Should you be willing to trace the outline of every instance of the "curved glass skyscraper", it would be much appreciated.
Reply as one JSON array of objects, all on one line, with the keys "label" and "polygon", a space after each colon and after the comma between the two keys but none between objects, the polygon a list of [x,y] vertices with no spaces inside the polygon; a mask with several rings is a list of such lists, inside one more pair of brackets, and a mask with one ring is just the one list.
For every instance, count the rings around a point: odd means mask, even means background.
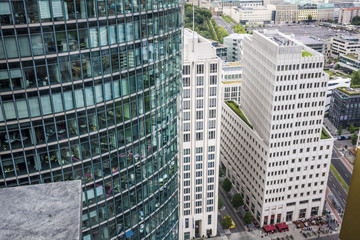
[{"label": "curved glass skyscraper", "polygon": [[179,0],[157,1],[143,0],[0,0],[0,187],[6,187],[81,179],[83,183],[83,239],[137,239],[178,239],[177,133],[177,99],[180,88],[181,62],[181,4]]}]

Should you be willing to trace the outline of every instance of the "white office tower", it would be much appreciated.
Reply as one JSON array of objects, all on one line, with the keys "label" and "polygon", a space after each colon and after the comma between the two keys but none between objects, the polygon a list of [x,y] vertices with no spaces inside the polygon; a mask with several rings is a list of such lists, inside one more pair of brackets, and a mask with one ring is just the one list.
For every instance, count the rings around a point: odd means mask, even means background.
[{"label": "white office tower", "polygon": [[210,41],[193,32],[186,28],[184,31],[184,48],[182,110],[182,126],[183,132],[180,145],[182,156],[180,163],[181,174],[180,175],[180,200],[180,234],[179,239],[191,239],[194,237],[198,238],[203,236],[215,236],[217,232],[218,177],[218,173],[220,146],[220,120],[221,106],[219,90],[221,67],[221,59],[216,56],[216,50],[212,45]]},{"label": "white office tower", "polygon": [[244,41],[243,70],[241,96],[241,105],[239,110],[234,102],[223,103],[221,142],[221,161],[226,169],[226,174],[231,180],[236,189],[244,196],[244,201],[261,226],[274,223],[294,220],[321,214],[324,204],[329,168],[333,144],[333,140],[327,132],[322,132],[323,126],[323,119],[328,79],[328,75],[323,73],[323,55],[305,46],[293,39],[275,30],[264,30],[264,34],[254,31],[253,37],[246,37]]}]

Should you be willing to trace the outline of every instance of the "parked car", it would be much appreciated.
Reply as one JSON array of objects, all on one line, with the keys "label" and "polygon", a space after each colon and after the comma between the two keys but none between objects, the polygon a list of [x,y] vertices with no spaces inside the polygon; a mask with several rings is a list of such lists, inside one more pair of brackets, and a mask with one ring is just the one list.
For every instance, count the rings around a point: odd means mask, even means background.
[{"label": "parked car", "polygon": [[344,136],[340,136],[339,135],[338,140],[345,140],[347,138]]}]

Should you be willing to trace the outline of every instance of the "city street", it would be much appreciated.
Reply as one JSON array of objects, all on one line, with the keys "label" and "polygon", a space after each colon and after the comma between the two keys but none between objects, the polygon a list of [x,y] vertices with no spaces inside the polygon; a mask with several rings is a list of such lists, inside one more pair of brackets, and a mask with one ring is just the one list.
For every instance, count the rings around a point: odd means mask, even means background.
[{"label": "city street", "polygon": [[218,16],[213,16],[213,17],[215,21],[218,26],[221,26],[231,34],[234,33],[233,25],[235,25],[231,22],[232,23],[227,23],[222,17]]},{"label": "city street", "polygon": [[332,172],[330,170],[328,182],[328,186],[332,192],[334,196],[342,209],[343,211],[345,208],[347,198],[347,194],[340,184],[334,176]]},{"label": "city street", "polygon": [[232,206],[232,205],[223,191],[221,187],[219,187],[219,196],[221,197],[223,204],[224,205],[223,210],[219,210],[219,214],[221,215],[221,219],[220,216],[218,220],[221,224],[222,219],[225,215],[229,214],[235,223],[235,228],[230,230],[232,233],[236,232],[245,231],[245,228],[239,217],[237,212],[235,212]]},{"label": "city street", "polygon": [[333,152],[332,158],[331,162],[339,173],[346,183],[346,184],[350,186],[351,178],[351,173],[349,171],[342,162],[342,161],[339,157],[335,156],[337,157],[333,156],[337,153]]}]

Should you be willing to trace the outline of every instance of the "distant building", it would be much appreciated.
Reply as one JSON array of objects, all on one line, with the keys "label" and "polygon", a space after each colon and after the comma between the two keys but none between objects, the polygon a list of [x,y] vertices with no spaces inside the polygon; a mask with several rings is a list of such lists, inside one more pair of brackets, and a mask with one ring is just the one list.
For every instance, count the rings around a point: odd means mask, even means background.
[{"label": "distant building", "polygon": [[311,20],[317,20],[318,15],[318,11],[317,6],[316,4],[307,4],[303,5],[299,5],[298,8],[298,21],[305,21],[309,20],[310,15],[311,16]]},{"label": "distant building", "polygon": [[238,23],[243,24],[267,24],[274,20],[273,15],[273,10],[268,8],[264,6],[255,6],[253,7],[242,7],[232,8],[230,12],[230,16]]},{"label": "distant building", "polygon": [[341,8],[339,12],[338,22],[344,24],[351,24],[352,19],[356,16],[360,15],[360,7],[356,7],[352,8]]},{"label": "distant building", "polygon": [[346,127],[351,124],[358,125],[360,124],[360,89],[344,88],[338,88],[333,91],[333,93],[330,104],[329,115],[329,120],[334,124],[336,128],[341,127],[339,126]]},{"label": "distant building", "polygon": [[227,46],[224,45],[219,43],[220,42],[214,41],[212,42],[212,46],[216,48],[216,54],[221,60],[226,61],[227,61]]},{"label": "distant building", "polygon": [[324,56],[324,61],[327,62],[330,60],[331,54],[332,43],[329,41],[322,39],[318,40],[323,42],[323,52],[322,52]]},{"label": "distant building", "polygon": [[236,62],[241,61],[241,55],[242,48],[241,43],[243,39],[247,36],[251,36],[248,34],[243,34],[233,33],[223,39],[223,46],[224,44],[227,48],[227,61],[230,62]]},{"label": "distant building", "polygon": [[353,54],[357,53],[360,49],[360,45],[359,38],[355,36],[350,36],[340,35],[342,36],[333,37],[331,41],[332,41],[332,57],[337,58],[342,54],[342,55]]},{"label": "distant building", "polygon": [[330,79],[328,83],[328,87],[327,92],[325,104],[325,111],[328,112],[330,107],[331,98],[334,90],[335,89],[339,87],[350,87],[351,81],[351,79],[349,78],[345,78],[338,76],[333,79],[330,76]]},{"label": "distant building", "polygon": [[298,20],[298,5],[294,4],[286,4],[281,5],[276,5],[276,12],[275,19],[275,23],[279,24],[284,23],[290,23],[297,22]]},{"label": "distant building", "polygon": [[221,100],[223,101],[230,100],[234,100],[239,103],[240,103],[240,98],[242,71],[242,64],[240,63],[227,63],[225,66],[224,64],[222,68],[221,79],[222,79],[221,84]]},{"label": "distant building", "polygon": [[317,19],[318,21],[322,21],[333,20],[334,18],[334,5],[332,4],[319,4],[318,6],[317,4],[318,12]]},{"label": "distant building", "polygon": [[262,0],[221,0],[221,3],[223,7],[238,7],[236,6],[243,7],[247,7],[262,6],[264,5],[264,1]]},{"label": "distant building", "polygon": [[313,49],[318,52],[322,53],[323,51],[323,47],[324,43],[315,39],[311,37],[302,36],[300,37],[295,37],[295,39],[299,41],[305,45]]},{"label": "distant building", "polygon": [[338,63],[342,69],[346,72],[351,73],[354,71],[356,71],[360,70],[360,61],[359,59],[360,55],[356,54],[349,54],[347,55],[342,55],[339,57],[339,61]]}]

